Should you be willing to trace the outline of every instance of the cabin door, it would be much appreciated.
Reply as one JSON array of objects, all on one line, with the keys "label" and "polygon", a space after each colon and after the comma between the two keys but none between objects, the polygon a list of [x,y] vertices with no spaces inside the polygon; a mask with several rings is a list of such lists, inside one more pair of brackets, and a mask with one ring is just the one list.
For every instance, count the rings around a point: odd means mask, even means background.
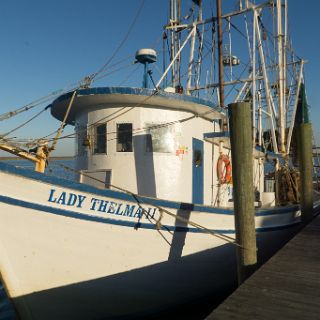
[{"label": "cabin door", "polygon": [[198,204],[203,204],[203,187],[204,181],[203,177],[204,173],[204,168],[203,145],[203,141],[193,138],[192,143],[193,156],[192,163],[192,202]]}]

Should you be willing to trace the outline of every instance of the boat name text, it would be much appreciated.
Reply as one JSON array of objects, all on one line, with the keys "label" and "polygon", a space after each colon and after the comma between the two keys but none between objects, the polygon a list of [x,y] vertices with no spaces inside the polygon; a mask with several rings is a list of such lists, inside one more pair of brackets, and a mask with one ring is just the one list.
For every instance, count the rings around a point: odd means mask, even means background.
[{"label": "boat name text", "polygon": [[117,215],[130,217],[135,218],[141,218],[144,214],[149,218],[154,218],[157,209],[153,207],[143,208],[139,205],[134,205],[116,202],[93,197],[89,199],[87,196],[64,191],[58,192],[54,189],[50,189],[50,193],[47,202],[55,203],[59,205],[84,209],[88,209],[92,211]]}]

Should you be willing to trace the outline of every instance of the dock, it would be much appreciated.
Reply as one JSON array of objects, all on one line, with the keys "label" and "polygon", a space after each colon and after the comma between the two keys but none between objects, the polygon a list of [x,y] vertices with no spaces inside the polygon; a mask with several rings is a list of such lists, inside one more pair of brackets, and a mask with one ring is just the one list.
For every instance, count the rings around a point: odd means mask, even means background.
[{"label": "dock", "polygon": [[265,264],[248,279],[232,294],[205,319],[210,320],[245,320],[252,319],[256,320],[279,319],[286,320],[301,319],[320,319],[320,216],[318,215]]}]

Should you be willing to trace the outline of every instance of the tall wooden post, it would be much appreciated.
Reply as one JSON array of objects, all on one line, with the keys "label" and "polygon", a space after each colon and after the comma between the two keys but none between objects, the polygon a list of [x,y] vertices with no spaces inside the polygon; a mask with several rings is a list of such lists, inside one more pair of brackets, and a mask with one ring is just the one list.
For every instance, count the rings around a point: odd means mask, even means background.
[{"label": "tall wooden post", "polygon": [[308,223],[313,217],[313,182],[312,171],[313,167],[312,158],[312,127],[311,123],[304,123],[300,125],[298,131],[299,136],[298,141],[299,162],[301,177],[300,176],[301,198],[301,205],[302,223]]},{"label": "tall wooden post", "polygon": [[234,210],[235,218],[236,240],[240,247],[237,247],[238,277],[238,283],[240,284],[244,281],[255,271],[257,263],[257,252],[256,245],[254,199],[253,176],[253,157],[251,108],[249,103],[242,102],[238,103],[233,103],[229,105],[229,115],[230,137],[232,156],[232,175],[234,191]]}]

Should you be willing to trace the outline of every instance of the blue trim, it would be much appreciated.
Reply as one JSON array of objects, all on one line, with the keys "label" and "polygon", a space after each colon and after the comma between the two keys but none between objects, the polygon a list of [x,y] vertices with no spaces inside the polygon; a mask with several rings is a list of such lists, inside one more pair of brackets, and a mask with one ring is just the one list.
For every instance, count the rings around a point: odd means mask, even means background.
[{"label": "blue trim", "polygon": [[256,216],[263,216],[279,214],[286,213],[294,211],[298,211],[300,209],[299,205],[289,205],[291,206],[277,207],[265,209],[260,209],[256,210]]},{"label": "blue trim", "polygon": [[[126,227],[130,227],[136,229],[152,229],[156,230],[155,224],[147,223],[142,223],[138,221],[137,222],[129,221],[124,221],[113,219],[88,215],[58,208],[27,202],[25,201],[3,196],[0,195],[0,202],[12,205],[36,210],[41,211],[45,214],[51,213],[57,215],[81,220],[108,224]],[[185,227],[175,226],[162,225],[160,229],[164,231],[177,232],[206,233],[206,231],[201,229]],[[257,228],[256,232],[260,233],[265,232],[281,230],[290,228],[299,224],[299,222],[292,224],[277,227],[261,228]],[[227,229],[211,230],[211,231],[221,234],[234,234],[236,230]]]},{"label": "blue trim", "polygon": [[256,228],[256,233],[262,233],[267,232],[278,231],[288,229],[294,227],[295,227],[301,224],[301,222],[299,221],[288,225],[282,226],[273,227],[265,228]]},{"label": "blue trim", "polygon": [[[153,95],[162,97],[167,99],[180,101],[198,104],[205,106],[209,108],[209,110],[214,109],[221,113],[225,114],[224,110],[212,102],[208,100],[188,95],[166,92],[161,90],[157,91],[153,89],[144,88],[122,87],[97,87],[93,88],[77,89],[77,97],[85,96],[98,95],[118,94],[127,95],[134,95],[149,96]],[[70,99],[74,91],[66,93],[60,96],[51,103],[47,108],[51,108],[51,114],[58,119],[62,120],[64,113],[60,114],[59,108],[59,104],[66,101]],[[71,115],[68,120],[68,123],[72,123],[74,120]],[[75,104],[76,107],[76,101]],[[65,111],[65,109],[62,110]]]},{"label": "blue trim", "polygon": [[[153,89],[144,88],[122,87],[94,87],[96,88],[77,89],[77,96],[99,95],[108,94],[128,94],[150,96],[155,94],[158,96],[169,98],[182,101],[190,102],[207,106],[211,108],[218,108],[217,105],[208,100],[187,95],[167,92],[163,91],[157,91]],[[73,92],[69,92],[62,95],[55,99],[51,105],[54,107],[55,102],[60,102],[68,99],[72,96]],[[221,111],[224,109],[220,109]]]},{"label": "blue trim", "polygon": [[[203,204],[204,192],[204,158],[203,141],[195,138],[192,138],[192,202],[195,203],[199,204]],[[200,159],[200,161],[198,165],[196,164],[195,157],[197,153],[199,153]]]},{"label": "blue trim", "polygon": [[221,138],[223,137],[228,138],[230,137],[230,133],[226,131],[224,132],[214,132],[204,133],[204,139],[207,138]]},{"label": "blue trim", "polygon": [[[62,187],[69,188],[76,190],[93,194],[131,202],[137,202],[137,200],[142,203],[160,207],[165,207],[173,209],[178,209],[203,212],[210,214],[214,214],[233,215],[233,209],[212,207],[180,202],[151,198],[140,196],[134,196],[121,192],[107,189],[103,190],[87,185],[40,173],[30,170],[16,167],[12,165],[0,162],[0,171],[6,172],[12,174],[47,183]],[[282,208],[262,209],[258,209],[256,212],[256,216],[263,216],[286,213],[300,209],[298,205],[294,205],[292,206],[287,206]]]}]

